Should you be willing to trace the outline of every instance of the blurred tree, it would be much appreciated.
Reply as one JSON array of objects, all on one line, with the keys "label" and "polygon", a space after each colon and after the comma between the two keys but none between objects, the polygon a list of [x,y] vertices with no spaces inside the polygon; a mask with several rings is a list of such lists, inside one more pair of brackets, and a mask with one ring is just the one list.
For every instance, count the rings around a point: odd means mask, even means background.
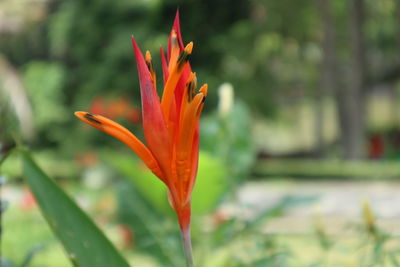
[{"label": "blurred tree", "polygon": [[340,128],[340,142],[344,157],[350,159],[359,158],[364,156],[365,137],[366,132],[365,127],[366,71],[366,62],[364,34],[364,20],[365,20],[363,0],[352,0],[347,8],[349,22],[350,34],[349,43],[351,59],[351,65],[349,79],[343,79],[343,67],[339,69],[337,46],[336,29],[332,3],[328,0],[319,0],[319,4],[321,9],[321,15],[323,35],[322,47],[324,54],[322,64],[322,87],[331,92],[335,96],[338,116],[338,121]]},{"label": "blurred tree", "polygon": [[[139,93],[134,59],[129,38],[133,33],[143,46],[152,52],[156,67],[161,65],[158,55],[159,46],[166,43],[168,31],[177,8],[181,11],[183,37],[185,42],[193,40],[196,44],[191,63],[196,66],[199,81],[207,81],[211,87],[205,111],[212,110],[217,103],[217,94],[215,89],[223,81],[230,81],[236,89],[237,96],[246,101],[252,113],[277,118],[280,110],[309,98],[317,97],[318,105],[315,113],[318,123],[315,134],[319,137],[318,148],[323,147],[322,132],[324,119],[322,98],[335,96],[341,132],[341,153],[349,158],[361,156],[367,126],[365,120],[365,102],[369,95],[369,89],[385,84],[391,86],[400,78],[400,57],[397,40],[399,40],[399,0],[374,1],[370,0],[335,1],[321,0],[277,1],[261,0],[247,1],[209,0],[169,1],[159,0],[117,1],[95,0],[48,1],[40,20],[25,24],[14,32],[0,32],[0,49],[10,63],[22,72],[29,81],[58,81],[60,85],[50,84],[46,91],[54,97],[49,97],[43,92],[34,96],[33,105],[61,106],[65,117],[76,109],[86,109],[99,95],[108,101],[122,96],[132,102],[138,103]],[[42,135],[37,145],[50,146],[60,145],[69,152],[73,150],[60,129],[68,126],[71,135],[80,135],[81,144],[99,139],[88,134],[84,137],[71,115],[70,119],[56,121],[59,129],[50,134]],[[363,59],[367,52],[369,56],[368,73]],[[368,17],[362,18],[362,6],[368,11]],[[28,90],[31,94],[40,87],[36,85]],[[35,127],[45,124],[34,119]],[[58,73],[55,77],[51,78],[51,73]],[[293,121],[299,118],[293,114]]]},{"label": "blurred tree", "polygon": [[[366,103],[372,91],[380,88],[384,85],[389,85],[400,78],[399,58],[394,51],[399,51],[393,45],[395,35],[391,27],[398,23],[393,20],[395,14],[394,1],[386,0],[379,5],[375,2],[360,0],[353,0],[347,3],[337,1],[319,0],[323,35],[322,46],[324,54],[322,64],[322,87],[335,96],[338,115],[338,121],[340,128],[340,143],[343,157],[350,159],[366,157],[367,114]],[[320,111],[317,109],[317,118],[321,118]],[[369,16],[365,16],[367,7]],[[347,15],[347,24],[344,19]],[[383,40],[392,40],[387,42]]]}]

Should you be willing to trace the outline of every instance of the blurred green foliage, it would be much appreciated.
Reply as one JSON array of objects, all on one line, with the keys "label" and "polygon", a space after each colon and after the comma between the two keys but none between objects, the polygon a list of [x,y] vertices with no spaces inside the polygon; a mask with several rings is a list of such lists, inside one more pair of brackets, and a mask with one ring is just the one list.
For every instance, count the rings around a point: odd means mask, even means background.
[{"label": "blurred green foliage", "polygon": [[214,155],[223,160],[223,165],[227,166],[230,183],[238,185],[237,182],[242,181],[249,176],[250,170],[254,163],[256,155],[255,148],[251,136],[251,123],[252,121],[249,109],[242,101],[234,101],[231,108],[226,115],[219,112],[213,112],[204,117],[201,123],[201,145],[202,149],[209,151]]},{"label": "blurred green foliage", "polygon": [[[230,178],[227,174],[227,169],[218,158],[212,156],[205,152],[200,152],[199,168],[195,187],[192,196],[192,211],[195,216],[209,213],[215,210],[217,206],[226,192]],[[113,166],[117,172],[127,179],[132,182],[137,191],[157,210],[165,215],[175,216],[168,203],[166,186],[144,166],[141,162],[139,163],[131,157],[124,155],[118,155],[114,153],[108,153],[104,157],[109,165]]]},{"label": "blurred green foliage", "polygon": [[165,214],[160,213],[153,204],[148,201],[143,191],[138,191],[139,188],[129,183],[125,182],[119,185],[117,189],[119,218],[122,224],[129,226],[132,229],[135,241],[135,249],[142,253],[150,255],[159,262],[160,266],[179,266],[184,265],[183,258],[176,255],[183,255],[180,242],[179,232],[176,225],[172,224],[173,220],[166,220]]},{"label": "blurred green foliage", "polygon": [[[3,231],[2,236],[2,258],[0,264],[3,267],[3,261],[8,261],[10,265],[7,266],[21,266],[29,253],[34,250],[40,247],[43,249],[39,251],[38,250],[28,266],[37,267],[45,265],[50,266],[54,265],[61,266],[69,266],[68,261],[61,246],[52,234],[49,227],[46,223],[45,220],[38,211],[22,212],[14,207],[9,209],[6,213],[2,215],[2,223],[3,227],[7,227],[7,231]],[[30,231],[26,232],[26,225],[30,225]]]},{"label": "blurred green foliage", "polygon": [[54,62],[38,61],[32,61],[24,66],[23,82],[32,105],[32,111],[34,114],[35,130],[38,135],[42,138],[41,142],[46,141],[53,143],[58,143],[62,141],[65,123],[68,122],[69,110],[65,105],[65,93],[62,89],[66,79],[65,72],[62,65]]},{"label": "blurred green foliage", "polygon": [[[284,213],[295,205],[307,205],[314,201],[316,197],[300,194],[284,197],[274,205],[257,213],[254,217],[248,218],[242,216],[220,217],[215,213],[208,219],[207,228],[203,224],[205,217],[194,220],[193,235],[196,259],[198,266],[270,266],[294,266],[301,265],[324,266],[328,264],[349,264],[359,262],[364,266],[374,265],[397,266],[399,255],[399,241],[397,236],[383,232],[375,221],[373,212],[369,206],[363,205],[363,221],[352,226],[354,235],[343,237],[325,233],[324,225],[315,226],[316,235],[276,235],[262,231],[267,221]],[[132,232],[127,238],[125,230],[120,238],[116,239],[116,232],[111,236],[115,245],[119,239],[130,243],[129,251],[125,248],[124,253],[133,264],[145,264],[142,266],[180,266],[182,258],[177,256],[182,253],[175,220],[171,220],[169,215],[157,208],[157,203],[147,196],[148,192],[132,180],[127,179],[117,183],[118,218],[106,218],[96,213],[96,221],[105,229],[104,221],[108,225],[116,223],[122,227],[129,226]],[[59,235],[69,251],[79,248],[89,254],[93,247],[89,244],[96,244],[97,250],[104,242],[85,243],[83,240],[99,238],[97,230],[85,228],[90,224],[88,217],[81,212],[65,194],[61,192],[59,186],[49,179],[28,155],[24,155],[25,175],[51,228]],[[41,219],[34,211],[34,206],[24,208],[15,202],[10,210],[6,210],[5,217],[6,234],[4,240],[6,255],[1,259],[2,264],[29,261],[32,255],[31,266],[41,266],[45,264],[63,266],[68,266],[58,247],[49,246],[54,243]],[[29,223],[30,231],[22,231],[20,222]],[[113,166],[122,172],[129,167],[125,164]],[[321,240],[322,231],[324,238],[332,242],[327,248]],[[27,209],[22,219],[20,209]],[[132,256],[130,248],[134,247],[136,253]],[[108,185],[99,191],[110,190]],[[137,165],[134,161],[131,167],[137,169]],[[84,255],[81,250],[76,259]],[[95,207],[85,207],[93,212]],[[207,192],[202,191],[203,197],[207,197]],[[144,260],[147,254],[152,260]],[[99,256],[98,251],[92,259]],[[77,239],[75,233],[81,233]],[[85,194],[89,193],[86,187]],[[316,254],[319,249],[322,253]],[[15,239],[15,234],[20,237]],[[73,225],[68,226],[73,221]]]},{"label": "blurred green foliage", "polygon": [[[35,115],[34,124],[38,132],[33,143],[39,147],[48,146],[59,149],[59,153],[66,157],[70,157],[74,148],[90,147],[97,138],[83,132],[77,121],[73,119],[72,112],[76,110],[87,110],[94,99],[99,96],[110,98],[124,97],[136,105],[140,105],[137,74],[130,39],[133,33],[141,48],[151,50],[161,85],[161,70],[158,47],[165,46],[175,12],[179,7],[184,42],[194,41],[195,49],[191,59],[193,70],[197,72],[199,83],[208,83],[210,88],[205,111],[212,111],[218,102],[216,89],[223,81],[231,82],[239,99],[243,99],[252,114],[275,116],[281,107],[295,102],[304,97],[314,98],[320,83],[320,70],[322,57],[321,40],[323,32],[319,7],[311,0],[291,1],[269,1],[265,0],[245,1],[209,0],[171,1],[157,0],[143,1],[70,0],[51,2],[43,19],[25,26],[13,34],[1,36],[0,50],[9,62],[23,73],[23,79],[32,102]],[[396,5],[394,0],[367,1],[368,17],[365,30],[368,48],[371,56],[371,80],[399,61],[397,20],[395,15]],[[348,19],[348,1],[340,0],[333,3],[333,14],[337,27],[339,56],[345,69],[349,64]],[[67,139],[64,128],[69,128]]]},{"label": "blurred green foliage", "polygon": [[63,105],[64,101],[64,93],[62,90],[62,86],[66,77],[62,65],[56,63],[42,62],[38,62],[32,61],[26,65],[23,77],[24,85],[28,92],[31,101],[33,105],[33,111],[35,115],[35,120],[36,124],[42,131],[50,129],[55,124],[65,122],[67,119],[67,108]]}]

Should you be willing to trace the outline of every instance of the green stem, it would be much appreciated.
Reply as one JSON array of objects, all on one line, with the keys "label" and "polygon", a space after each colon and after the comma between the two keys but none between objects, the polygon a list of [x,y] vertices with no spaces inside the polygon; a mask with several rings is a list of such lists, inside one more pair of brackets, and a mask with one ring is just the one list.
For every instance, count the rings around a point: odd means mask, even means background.
[{"label": "green stem", "polygon": [[190,231],[190,226],[183,229],[181,229],[182,238],[183,242],[184,250],[186,261],[186,266],[189,267],[194,267],[193,257],[191,240]]}]

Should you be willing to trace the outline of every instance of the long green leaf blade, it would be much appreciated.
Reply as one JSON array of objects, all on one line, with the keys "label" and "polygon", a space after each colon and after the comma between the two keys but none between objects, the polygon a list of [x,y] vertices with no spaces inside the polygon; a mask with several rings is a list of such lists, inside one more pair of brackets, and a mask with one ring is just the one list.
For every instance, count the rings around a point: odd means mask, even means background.
[{"label": "long green leaf blade", "polygon": [[53,231],[62,243],[68,254],[70,259],[75,266],[88,267],[128,267],[129,265],[110,242],[93,222],[75,203],[64,191],[39,168],[27,152],[23,152],[24,176],[34,195],[38,203],[43,214]]}]

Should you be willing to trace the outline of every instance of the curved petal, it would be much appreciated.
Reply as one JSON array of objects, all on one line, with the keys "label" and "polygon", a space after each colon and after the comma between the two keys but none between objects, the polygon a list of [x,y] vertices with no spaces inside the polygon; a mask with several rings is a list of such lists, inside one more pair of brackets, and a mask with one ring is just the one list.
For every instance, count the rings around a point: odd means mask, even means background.
[{"label": "curved petal", "polygon": [[166,121],[162,111],[160,101],[153,83],[151,75],[141,51],[137,45],[133,36],[132,37],[132,41],[134,49],[139,77],[141,95],[143,126],[146,143],[152,153],[156,159],[167,181],[170,179],[170,172],[172,149],[172,145],[171,138],[168,131]]},{"label": "curved petal", "polygon": [[127,129],[119,124],[109,119],[99,115],[95,115],[87,112],[78,111],[80,112],[75,112],[75,116],[77,117],[86,123],[118,139],[123,142],[131,148],[142,160],[151,171],[158,177],[165,182],[165,180],[156,160],[150,150],[135,136]]}]

